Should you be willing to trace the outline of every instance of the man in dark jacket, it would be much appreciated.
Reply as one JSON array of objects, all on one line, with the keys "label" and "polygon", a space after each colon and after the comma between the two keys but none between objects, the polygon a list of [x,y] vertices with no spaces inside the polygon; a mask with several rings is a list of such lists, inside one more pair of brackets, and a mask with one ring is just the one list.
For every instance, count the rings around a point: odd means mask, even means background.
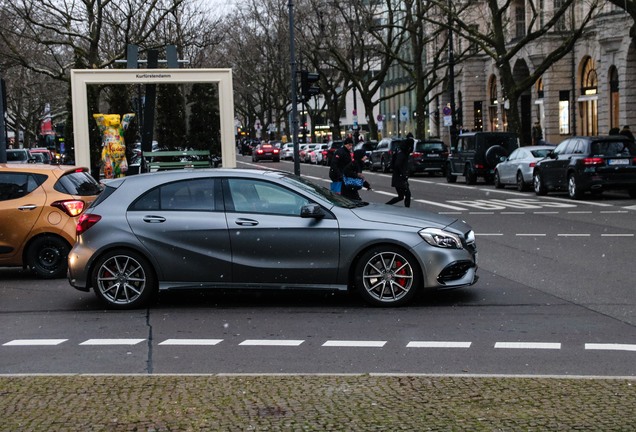
[{"label": "man in dark jacket", "polygon": [[398,196],[393,198],[386,203],[387,204],[391,205],[403,200],[405,207],[410,207],[411,198],[411,194],[408,181],[408,158],[414,143],[413,138],[408,138],[400,144],[399,149],[395,157],[392,167],[392,181],[391,185],[396,189]]},{"label": "man in dark jacket", "polygon": [[329,175],[332,182],[331,190],[335,192],[339,193],[342,186],[342,181],[345,167],[352,162],[351,150],[353,146],[353,142],[351,137],[346,138],[342,147],[335,152],[330,168]]}]

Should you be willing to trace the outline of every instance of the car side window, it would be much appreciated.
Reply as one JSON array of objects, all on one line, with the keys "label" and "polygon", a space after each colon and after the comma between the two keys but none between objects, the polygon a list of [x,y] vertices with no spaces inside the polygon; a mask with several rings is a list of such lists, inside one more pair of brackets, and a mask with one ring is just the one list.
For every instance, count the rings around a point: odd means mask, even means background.
[{"label": "car side window", "polygon": [[521,158],[523,158],[523,154],[522,150],[518,149],[518,150],[513,151],[510,155],[508,159],[509,160],[511,161],[514,160]]},{"label": "car side window", "polygon": [[581,140],[576,140],[574,143],[571,153],[574,154],[584,154],[586,145],[584,144],[586,143]]},{"label": "car side window", "polygon": [[131,210],[145,211],[152,210],[187,211],[216,211],[215,188],[215,179],[190,179],[190,180],[174,182],[163,185],[148,192],[141,197],[131,206]]},{"label": "car side window", "polygon": [[300,216],[301,207],[311,202],[308,199],[292,191],[278,185],[272,183],[260,181],[254,181],[242,179],[228,179],[228,185],[235,210],[241,212]]},{"label": "car side window", "polygon": [[27,195],[37,188],[44,180],[39,181],[30,174],[16,173],[0,173],[0,201],[4,201],[21,198]]},{"label": "car side window", "polygon": [[570,142],[570,140],[565,140],[557,146],[553,152],[556,155],[565,154],[565,150],[568,145]]}]

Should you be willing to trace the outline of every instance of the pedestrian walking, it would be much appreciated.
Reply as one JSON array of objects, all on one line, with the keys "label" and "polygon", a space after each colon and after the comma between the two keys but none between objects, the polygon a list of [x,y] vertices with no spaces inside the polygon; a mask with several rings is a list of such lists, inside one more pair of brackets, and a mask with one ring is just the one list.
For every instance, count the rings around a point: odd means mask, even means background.
[{"label": "pedestrian walking", "polygon": [[336,151],[332,159],[329,174],[331,181],[331,191],[340,194],[342,189],[342,184],[345,167],[351,163],[352,161],[351,151],[353,146],[353,140],[349,137],[347,137],[344,142],[343,146]]},{"label": "pedestrian walking", "polygon": [[368,181],[366,181],[362,173],[367,156],[365,149],[359,149],[354,151],[353,156],[353,161],[345,167],[343,174],[342,196],[359,201],[363,200],[362,199],[359,194],[359,190],[363,188],[363,187],[370,191],[371,187]]},{"label": "pedestrian walking", "polygon": [[540,141],[543,140],[543,133],[541,125],[539,121],[536,121],[533,126],[531,132],[533,145],[540,145]]},{"label": "pedestrian walking", "polygon": [[405,207],[410,207],[411,198],[411,194],[408,181],[408,158],[414,143],[413,138],[408,138],[401,143],[393,161],[391,165],[393,170],[392,177],[392,181],[391,185],[396,189],[398,196],[393,198],[386,203],[387,204],[391,205],[403,200]]}]

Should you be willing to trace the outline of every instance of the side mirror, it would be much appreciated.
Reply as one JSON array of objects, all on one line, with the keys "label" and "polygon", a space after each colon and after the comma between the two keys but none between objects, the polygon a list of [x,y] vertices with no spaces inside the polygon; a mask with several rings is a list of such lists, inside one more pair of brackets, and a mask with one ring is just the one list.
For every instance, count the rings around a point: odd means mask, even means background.
[{"label": "side mirror", "polygon": [[499,159],[500,162],[504,162],[508,160],[508,157],[504,156],[500,156]]},{"label": "side mirror", "polygon": [[322,219],[325,215],[325,214],[320,205],[313,203],[302,206],[300,216],[303,218],[309,218]]},{"label": "side mirror", "polygon": [[553,151],[550,151],[548,155],[548,157],[552,159],[556,159],[558,155],[558,154]]}]

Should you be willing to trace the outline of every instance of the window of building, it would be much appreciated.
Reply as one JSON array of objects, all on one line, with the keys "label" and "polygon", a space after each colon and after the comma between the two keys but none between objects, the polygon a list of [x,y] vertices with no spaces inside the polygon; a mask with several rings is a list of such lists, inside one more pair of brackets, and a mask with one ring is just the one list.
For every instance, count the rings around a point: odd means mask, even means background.
[{"label": "window of building", "polygon": [[569,118],[570,110],[569,91],[559,91],[559,133],[562,135],[568,135],[570,132],[570,123]]},{"label": "window of building", "polygon": [[497,83],[496,76],[491,76],[489,83],[489,114],[490,130],[495,131],[499,130],[498,117],[498,110],[497,87]]},{"label": "window of building", "polygon": [[598,80],[594,58],[588,57],[584,60],[581,77],[581,97],[579,98],[581,110],[581,115],[583,116],[582,133],[585,135],[598,135]]},{"label": "window of building", "polygon": [[523,38],[526,33],[526,28],[525,17],[526,13],[525,8],[525,3],[521,3],[516,6],[515,11],[515,34],[516,38]]},{"label": "window of building", "polygon": [[609,73],[610,102],[610,128],[619,127],[619,80],[617,68],[615,66],[611,66]]},{"label": "window of building", "polygon": [[[563,13],[555,24],[554,29],[556,31],[566,31],[567,27],[565,17],[566,13]],[[554,11],[556,15],[565,4],[565,0],[554,0]]]},{"label": "window of building", "polygon": [[473,104],[474,108],[473,109],[473,117],[474,125],[473,127],[475,131],[482,131],[483,129],[483,114],[482,101],[474,101]]}]

